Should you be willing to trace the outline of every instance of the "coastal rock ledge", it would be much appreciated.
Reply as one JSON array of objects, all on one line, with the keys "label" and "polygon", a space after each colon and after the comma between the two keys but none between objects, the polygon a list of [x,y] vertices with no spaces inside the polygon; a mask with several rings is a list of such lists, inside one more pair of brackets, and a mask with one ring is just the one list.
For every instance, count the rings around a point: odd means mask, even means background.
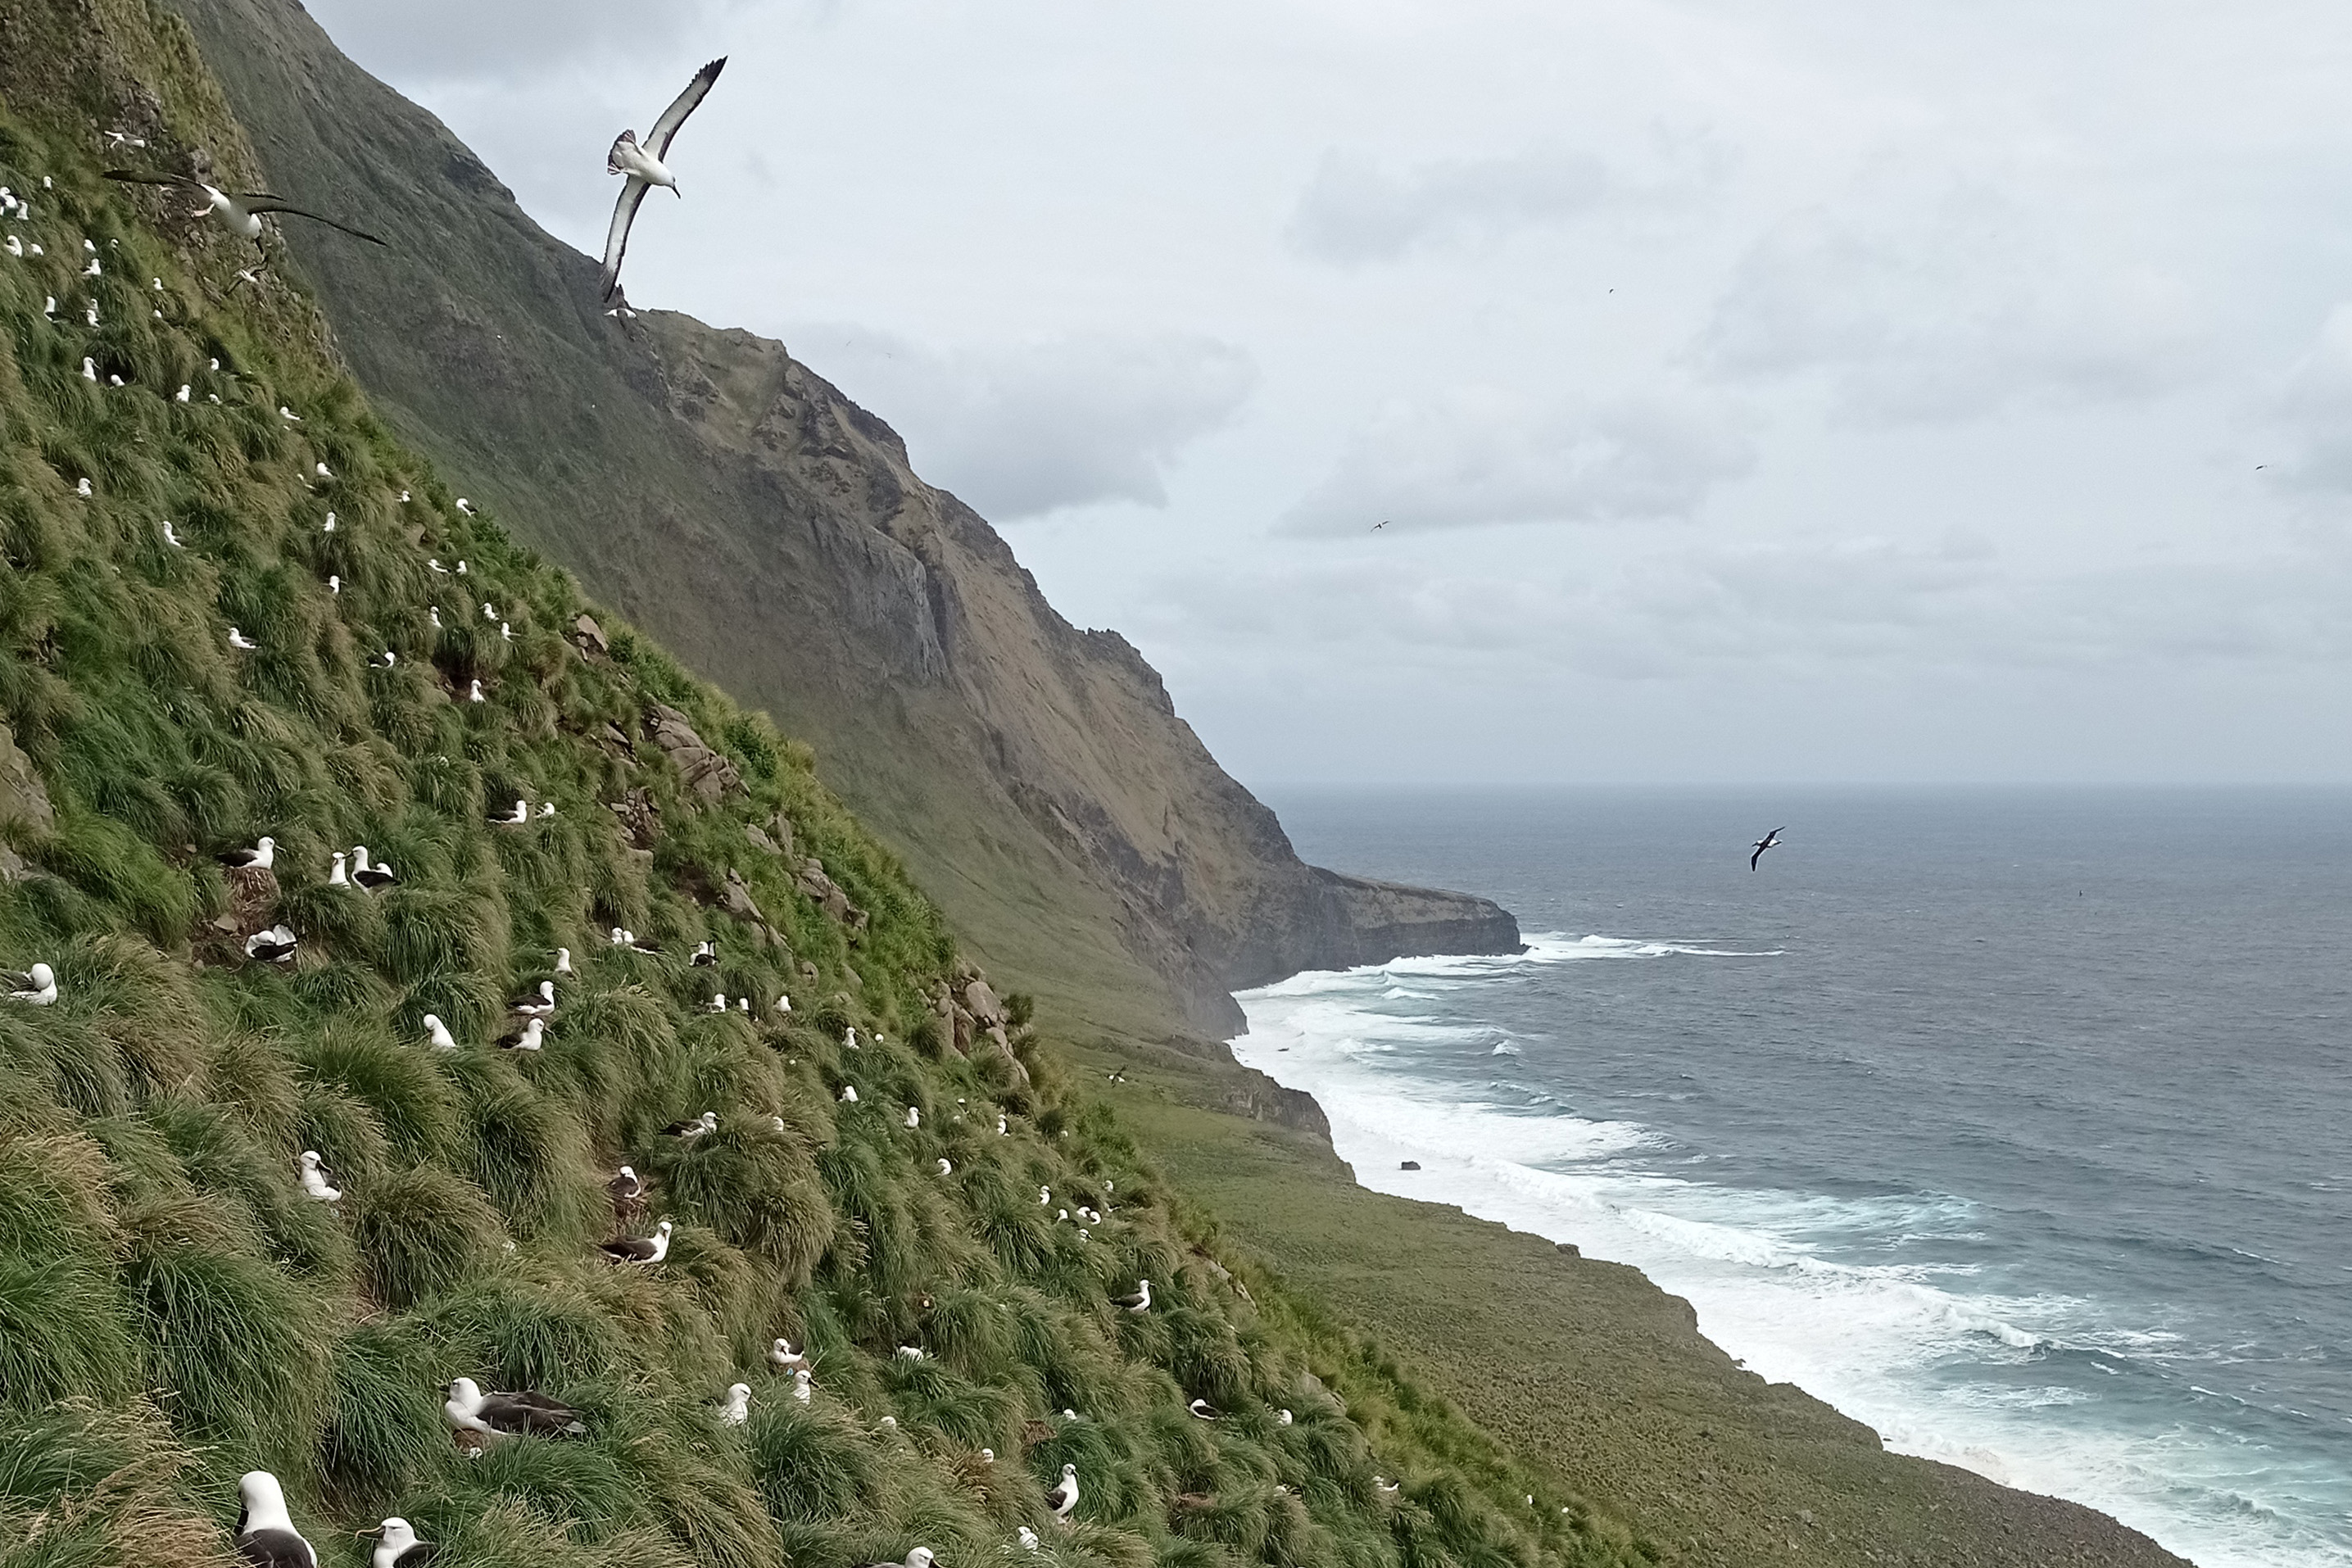
[{"label": "coastal rock ledge", "polygon": [[1349,876],[1308,865],[1290,926],[1260,942],[1244,942],[1228,962],[1234,990],[1271,984],[1305,971],[1346,969],[1431,955],[1512,954],[1525,951],[1516,917],[1493,900],[1472,895]]}]

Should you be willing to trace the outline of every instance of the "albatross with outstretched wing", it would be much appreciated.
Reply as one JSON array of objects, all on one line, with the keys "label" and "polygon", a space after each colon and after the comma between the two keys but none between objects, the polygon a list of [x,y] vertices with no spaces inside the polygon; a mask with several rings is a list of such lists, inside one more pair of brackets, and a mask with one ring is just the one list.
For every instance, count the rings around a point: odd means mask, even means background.
[{"label": "albatross with outstretched wing", "polygon": [[104,177],[117,182],[147,184],[202,195],[206,204],[201,216],[215,216],[240,237],[257,242],[262,232],[261,216],[275,214],[298,216],[317,222],[360,239],[383,247],[389,243],[376,236],[297,206],[278,196],[263,193],[231,193],[180,174],[149,174],[129,170],[107,170]]},{"label": "albatross with outstretched wing", "polygon": [[642,144],[632,129],[622,132],[608,154],[608,173],[625,175],[625,186],[614,209],[609,227],[602,276],[602,297],[610,301],[618,291],[618,279],[633,223],[646,191],[658,184],[679,195],[677,180],[663,161],[678,129],[709,93],[727,61],[723,57],[706,65],[654,124]]}]

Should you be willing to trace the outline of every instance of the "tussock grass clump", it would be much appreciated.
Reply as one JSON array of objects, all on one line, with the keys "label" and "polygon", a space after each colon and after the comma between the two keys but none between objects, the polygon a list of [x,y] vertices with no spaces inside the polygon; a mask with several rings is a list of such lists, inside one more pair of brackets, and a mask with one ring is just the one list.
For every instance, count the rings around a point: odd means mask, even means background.
[{"label": "tussock grass clump", "polygon": [[420,1166],[373,1179],[353,1204],[352,1228],[370,1289],[379,1300],[394,1309],[415,1305],[455,1287],[494,1258],[506,1240],[497,1213],[478,1191],[446,1169]]}]

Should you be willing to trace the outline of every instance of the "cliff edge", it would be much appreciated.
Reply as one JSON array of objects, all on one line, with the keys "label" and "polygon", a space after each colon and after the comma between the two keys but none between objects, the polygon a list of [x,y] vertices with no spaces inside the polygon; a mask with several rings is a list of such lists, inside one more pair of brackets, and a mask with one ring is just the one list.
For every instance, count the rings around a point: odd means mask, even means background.
[{"label": "cliff edge", "polygon": [[894,847],[992,964],[1105,1021],[1164,1031],[1172,1001],[1190,1027],[1221,1037],[1243,1026],[1230,991],[1297,972],[1422,953],[1515,950],[1517,922],[1491,900],[1342,878],[1301,863],[1273,813],[1223,771],[1175,710],[1158,674],[1122,637],[1066,623],[983,518],[917,476],[898,437],[774,342],[656,310],[625,323],[601,313],[595,263],[539,228],[484,164],[440,123],[348,60],[294,0],[176,0],[281,195],[359,212],[408,242],[386,251],[289,227],[285,243],[333,323],[340,350],[388,422],[530,541],[725,688],[816,745],[822,774]]}]

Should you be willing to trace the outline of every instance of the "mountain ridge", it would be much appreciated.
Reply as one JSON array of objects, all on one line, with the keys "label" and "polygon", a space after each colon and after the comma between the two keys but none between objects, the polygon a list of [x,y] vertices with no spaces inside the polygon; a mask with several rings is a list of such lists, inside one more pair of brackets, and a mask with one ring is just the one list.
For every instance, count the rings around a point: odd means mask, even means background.
[{"label": "mountain ridge", "polygon": [[285,241],[334,325],[338,346],[390,423],[603,596],[730,689],[815,743],[827,780],[901,852],[982,954],[1059,1004],[1160,1037],[1178,1027],[1222,1038],[1244,1026],[1229,993],[1296,973],[1431,952],[1514,951],[1519,932],[1507,910],[1469,895],[1373,884],[1301,863],[1274,815],[1215,763],[1143,657],[1116,632],[1080,630],[1056,614],[1001,536],[969,506],[918,477],[897,433],[774,342],[666,310],[607,318],[595,294],[597,263],[541,231],[488,166],[435,119],[352,64],[292,0],[173,0],[231,94],[275,187],[292,199],[367,210],[410,242],[391,253],[289,227]]}]

